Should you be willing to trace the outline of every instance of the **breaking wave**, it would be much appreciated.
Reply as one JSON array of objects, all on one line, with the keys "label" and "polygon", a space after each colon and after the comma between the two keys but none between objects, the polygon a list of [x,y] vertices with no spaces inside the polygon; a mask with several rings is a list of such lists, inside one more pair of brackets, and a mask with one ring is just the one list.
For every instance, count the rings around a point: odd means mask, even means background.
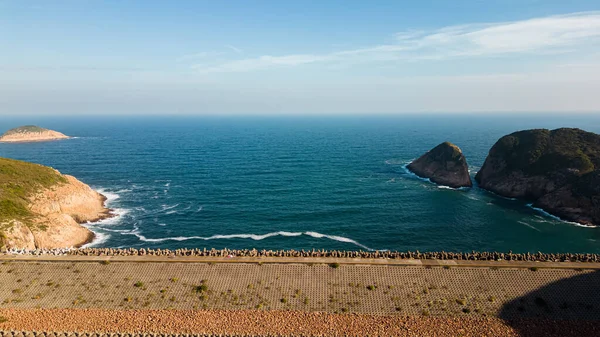
[{"label": "breaking wave", "polygon": [[108,234],[98,232],[94,232],[95,236],[93,241],[82,246],[81,248],[89,248],[101,245],[107,241],[110,237],[110,235]]},{"label": "breaking wave", "polygon": [[579,227],[588,228],[597,228],[597,226],[581,224],[581,223],[569,221],[563,219],[559,217],[549,213],[543,209],[536,207],[533,206],[533,204],[527,204],[527,206],[549,217],[559,221],[565,223],[571,224]]},{"label": "breaking wave", "polygon": [[517,222],[526,226],[530,228],[539,232],[540,232],[542,231],[537,228],[523,221],[517,221]]},{"label": "breaking wave", "polygon": [[323,234],[316,232],[306,231],[308,232],[293,232],[281,231],[262,234],[239,234],[215,235],[206,237],[198,236],[193,236],[187,237],[183,236],[160,238],[148,238],[141,234],[137,229],[131,231],[121,232],[122,234],[131,235],[135,235],[140,241],[156,243],[170,241],[206,240],[204,241],[223,239],[251,239],[257,241],[263,240],[272,237],[280,236],[287,237],[296,237],[304,235],[319,239],[323,238],[355,245],[362,248],[370,251],[374,251],[374,249],[368,247],[352,239],[340,236]]}]

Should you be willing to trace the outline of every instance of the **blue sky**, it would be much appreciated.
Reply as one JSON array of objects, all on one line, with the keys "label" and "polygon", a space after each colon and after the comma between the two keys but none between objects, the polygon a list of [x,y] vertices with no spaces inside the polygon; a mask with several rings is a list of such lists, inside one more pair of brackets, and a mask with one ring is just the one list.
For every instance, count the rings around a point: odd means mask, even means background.
[{"label": "blue sky", "polygon": [[573,111],[600,113],[600,3],[596,1],[512,0],[428,1],[55,1],[0,0],[0,114],[318,114],[369,113]]}]

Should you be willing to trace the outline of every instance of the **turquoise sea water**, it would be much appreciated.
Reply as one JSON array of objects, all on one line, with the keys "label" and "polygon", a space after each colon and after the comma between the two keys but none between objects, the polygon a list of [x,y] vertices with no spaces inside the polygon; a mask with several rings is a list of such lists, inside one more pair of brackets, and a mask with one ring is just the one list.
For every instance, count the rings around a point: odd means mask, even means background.
[{"label": "turquoise sea water", "polygon": [[472,176],[481,167],[489,149],[499,137],[517,130],[535,128],[579,127],[600,134],[600,115],[481,115],[468,115],[306,117],[4,117],[0,118],[0,132],[24,124],[34,124],[64,132],[77,138],[63,141],[25,144],[0,144],[0,156],[41,163],[77,177],[109,197],[109,205],[118,216],[89,226],[99,237],[92,245],[107,247],[144,247],[177,248],[182,247],[284,249],[355,249],[446,251],[591,252],[600,253],[600,229],[580,227],[560,221],[528,207],[525,202],[501,198],[476,188],[463,190],[441,188],[406,172],[405,165],[439,143],[449,140],[461,147],[470,165]]}]

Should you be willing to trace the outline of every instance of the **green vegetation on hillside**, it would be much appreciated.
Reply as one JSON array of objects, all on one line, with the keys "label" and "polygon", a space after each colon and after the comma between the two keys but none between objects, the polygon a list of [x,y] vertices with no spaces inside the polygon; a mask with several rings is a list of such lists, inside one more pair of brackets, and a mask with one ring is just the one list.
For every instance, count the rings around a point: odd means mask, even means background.
[{"label": "green vegetation on hillside", "polygon": [[31,125],[28,125],[24,126],[18,127],[7,131],[3,136],[6,136],[19,133],[28,133],[35,132],[40,133],[38,132],[48,131],[48,130],[37,126]]},{"label": "green vegetation on hillside", "polygon": [[450,142],[445,142],[438,146],[439,147],[447,147],[452,149],[452,151],[451,158],[456,159],[458,159],[462,154],[462,153],[459,147],[454,144]]},{"label": "green vegetation on hillside", "polygon": [[66,179],[51,168],[36,164],[4,158],[0,158],[0,223],[5,225],[12,220],[18,220],[27,223],[32,215],[28,208],[28,198],[42,188],[48,188],[59,183],[65,183]]},{"label": "green vegetation on hillside", "polygon": [[600,168],[600,136],[592,133],[577,129],[564,128],[551,131],[544,129],[522,131],[506,136],[499,140],[492,150],[497,155],[507,159],[507,169],[518,169],[527,174],[535,175],[562,169],[578,169],[580,176]]}]

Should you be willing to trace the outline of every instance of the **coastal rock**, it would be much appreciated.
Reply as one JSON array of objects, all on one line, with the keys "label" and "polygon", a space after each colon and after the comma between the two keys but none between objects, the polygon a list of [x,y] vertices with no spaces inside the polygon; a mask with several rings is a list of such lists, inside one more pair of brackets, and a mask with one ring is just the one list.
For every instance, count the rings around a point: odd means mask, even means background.
[{"label": "coastal rock", "polygon": [[467,162],[461,150],[455,145],[449,142],[444,142],[431,150],[410,164],[406,167],[412,172],[421,177],[427,178],[435,183],[455,188],[472,186],[472,182],[469,174]]},{"label": "coastal rock", "polygon": [[111,216],[110,211],[104,205],[106,198],[72,176],[64,175],[54,169],[40,165],[2,158],[0,158],[0,237],[4,248],[13,249],[43,249],[78,247],[93,240],[94,234],[80,223],[97,221]]},{"label": "coastal rock", "polygon": [[6,226],[2,233],[2,237],[3,241],[5,247],[10,248],[33,249],[37,248],[35,244],[35,238],[32,233],[28,226],[23,223],[19,221],[14,220]]},{"label": "coastal rock", "polygon": [[23,126],[9,130],[0,137],[0,142],[32,142],[47,141],[65,139],[71,138],[59,132],[31,125],[27,126]]},{"label": "coastal rock", "polygon": [[505,197],[524,199],[532,202],[534,207],[540,208],[565,220],[596,226],[600,225],[600,135],[577,129],[564,128],[550,131],[543,129],[520,131],[503,137],[493,146],[482,168],[475,177],[480,187]]}]

